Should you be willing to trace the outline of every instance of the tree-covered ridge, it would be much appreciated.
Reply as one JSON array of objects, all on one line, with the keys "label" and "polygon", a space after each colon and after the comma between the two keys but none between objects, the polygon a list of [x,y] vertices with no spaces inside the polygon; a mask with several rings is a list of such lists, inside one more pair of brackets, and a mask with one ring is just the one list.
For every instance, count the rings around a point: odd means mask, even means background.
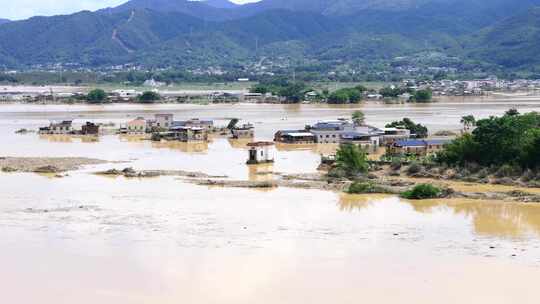
[{"label": "tree-covered ridge", "polygon": [[[468,58],[489,64],[523,68],[527,62],[537,62],[539,9],[530,7],[540,4],[540,0],[523,0],[518,3],[508,0],[483,1],[445,0],[430,0],[316,1],[290,0],[286,1],[266,0],[260,3],[229,8],[217,8],[203,2],[158,0],[134,0],[116,8],[93,12],[83,12],[66,16],[40,17],[0,25],[0,66],[19,67],[41,64],[72,63],[88,66],[103,66],[128,63],[157,67],[170,66],[184,67],[213,66],[230,66],[258,61],[262,58],[287,58],[292,61],[307,61],[330,66],[361,61],[392,61],[398,57],[432,52],[460,58]],[[330,8],[339,7],[344,13],[330,13]]]},{"label": "tree-covered ridge", "polygon": [[540,169],[540,114],[535,112],[524,114],[519,114],[516,110],[511,110],[501,117],[491,117],[487,119],[482,119],[475,122],[476,127],[471,134],[467,133],[461,137],[455,140],[444,149],[438,156],[439,161],[450,165],[465,166],[471,164],[476,164],[489,167],[506,165],[513,166],[519,166],[523,168],[536,170]]}]

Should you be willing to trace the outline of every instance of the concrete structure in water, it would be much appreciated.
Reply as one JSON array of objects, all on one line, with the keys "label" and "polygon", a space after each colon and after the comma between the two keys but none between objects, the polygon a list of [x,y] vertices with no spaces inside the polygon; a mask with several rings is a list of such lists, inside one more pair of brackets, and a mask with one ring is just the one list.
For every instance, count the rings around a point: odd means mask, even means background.
[{"label": "concrete structure in water", "polygon": [[254,142],[247,145],[249,148],[249,156],[247,164],[257,164],[274,163],[274,158],[273,152],[274,143],[270,142]]},{"label": "concrete structure in water", "polygon": [[235,127],[231,130],[232,136],[235,139],[248,138],[253,138],[254,136],[254,126],[251,124],[245,124],[239,127]]},{"label": "concrete structure in water", "polygon": [[146,132],[147,123],[145,119],[143,117],[139,117],[135,119],[128,122],[125,127],[125,133],[130,134],[142,134]]},{"label": "concrete structure in water", "polygon": [[70,120],[65,120],[59,123],[55,122],[51,122],[49,126],[40,128],[39,131],[40,134],[69,134],[73,133],[73,128],[72,121]]},{"label": "concrete structure in water", "polygon": [[83,135],[99,135],[100,127],[99,125],[91,122],[87,122],[82,126],[81,133]]},{"label": "concrete structure in water", "polygon": [[147,120],[147,129],[150,130],[154,131],[167,130],[173,126],[173,121],[174,115],[172,114],[155,114],[155,119],[151,120]]},{"label": "concrete structure in water", "polygon": [[311,144],[315,143],[315,135],[312,133],[305,130],[279,130],[274,136],[274,141],[279,142],[290,144]]},{"label": "concrete structure in water", "polygon": [[193,118],[193,119],[182,121],[172,121],[171,125],[170,126],[171,128],[180,127],[185,127],[200,128],[208,130],[206,131],[211,131],[214,127],[214,122],[211,120],[202,120],[197,118]]}]

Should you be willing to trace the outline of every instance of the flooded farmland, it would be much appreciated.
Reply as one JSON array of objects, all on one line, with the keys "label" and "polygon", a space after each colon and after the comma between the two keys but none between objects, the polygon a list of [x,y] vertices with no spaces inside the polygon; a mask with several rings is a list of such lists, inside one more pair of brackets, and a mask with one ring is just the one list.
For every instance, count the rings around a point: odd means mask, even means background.
[{"label": "flooded farmland", "polygon": [[[460,116],[471,114],[481,118],[500,114],[512,106],[521,111],[540,111],[540,99],[525,97],[508,99],[446,99],[434,104],[403,105],[368,104],[355,107],[315,105],[108,105],[104,106],[64,105],[0,105],[0,157],[84,157],[103,160],[107,163],[86,166],[61,178],[45,174],[23,173],[0,173],[0,260],[2,297],[6,303],[356,303],[400,303],[405,296],[419,303],[538,303],[534,295],[540,270],[540,205],[510,202],[450,199],[444,200],[408,201],[394,196],[372,195],[350,195],[329,191],[286,188],[251,189],[197,186],[171,176],[144,179],[93,175],[95,171],[128,167],[138,170],[183,170],[225,176],[238,180],[262,180],[266,171],[294,173],[315,173],[321,156],[335,148],[331,146],[277,147],[275,164],[261,168],[247,167],[246,142],[217,137],[206,143],[155,143],[131,136],[106,135],[93,140],[59,135],[14,134],[19,128],[36,129],[52,120],[71,119],[80,124],[86,121],[122,123],[138,116],[150,117],[156,113],[174,113],[179,120],[196,117],[215,120],[224,126],[229,118],[236,117],[255,124],[256,139],[271,140],[276,129],[295,129],[318,120],[346,117],[360,107],[366,115],[367,123],[381,127],[387,122],[407,117],[428,126],[431,131],[460,129]],[[488,191],[470,184],[458,184],[461,191]]]}]

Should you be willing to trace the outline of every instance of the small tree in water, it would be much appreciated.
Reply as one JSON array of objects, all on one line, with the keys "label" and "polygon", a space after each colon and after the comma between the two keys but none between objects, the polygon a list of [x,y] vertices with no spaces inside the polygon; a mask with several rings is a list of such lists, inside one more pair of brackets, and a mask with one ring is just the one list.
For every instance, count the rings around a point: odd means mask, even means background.
[{"label": "small tree in water", "polygon": [[474,116],[472,115],[468,115],[462,117],[460,122],[463,124],[464,128],[464,130],[468,130],[476,125],[476,120]]},{"label": "small tree in water", "polygon": [[336,163],[337,167],[343,170],[350,176],[367,173],[369,167],[367,160],[367,153],[363,149],[356,145],[350,144],[344,144],[339,147],[336,153]]},{"label": "small tree in water", "polygon": [[151,103],[157,101],[161,99],[161,97],[158,93],[151,91],[146,91],[148,92],[144,92],[140,97],[139,95],[139,101],[143,103]]},{"label": "small tree in water", "polygon": [[87,96],[87,100],[92,103],[99,103],[104,102],[107,97],[107,95],[105,91],[101,89],[95,89],[91,91],[90,91]]},{"label": "small tree in water", "polygon": [[352,115],[352,119],[354,123],[356,126],[360,126],[364,124],[365,122],[365,116],[363,112],[359,110],[356,110]]}]

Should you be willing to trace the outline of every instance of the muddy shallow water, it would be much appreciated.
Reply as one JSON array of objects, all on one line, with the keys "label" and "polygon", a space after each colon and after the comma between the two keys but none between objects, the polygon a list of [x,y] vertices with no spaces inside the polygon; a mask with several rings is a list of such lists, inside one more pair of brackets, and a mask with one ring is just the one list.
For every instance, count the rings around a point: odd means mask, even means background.
[{"label": "muddy shallow water", "polygon": [[[127,163],[90,166],[62,178],[26,173],[0,174],[0,270],[0,284],[5,302],[16,303],[357,303],[363,300],[374,303],[510,303],[537,303],[535,292],[540,270],[540,205],[467,200],[405,201],[393,196],[352,196],[333,192],[284,188],[258,190],[195,186],[173,177],[142,179],[113,178],[93,175],[88,172],[110,168],[163,169],[197,171],[239,179],[261,180],[268,177],[259,173],[271,170],[290,173],[315,172],[321,155],[332,147],[303,146],[277,149],[275,165],[261,168],[246,167],[245,143],[217,137],[207,144],[153,143],[130,137],[104,136],[96,140],[61,136],[45,137],[36,134],[14,135],[18,128],[36,128],[51,119],[74,118],[81,124],[86,119],[118,123],[140,114],[149,115],[158,112],[174,112],[178,118],[200,117],[217,119],[223,123],[227,117],[240,117],[255,123],[257,138],[270,140],[275,129],[301,127],[306,123],[347,115],[355,109],[349,107],[258,105],[181,106],[161,105],[146,107],[119,105],[101,107],[2,105],[0,111],[1,156],[35,156],[87,157]],[[483,116],[501,113],[512,105],[523,111],[540,110],[540,103],[528,100],[459,101],[451,100],[429,105],[362,105],[370,123],[380,126],[386,121],[407,116],[426,124],[432,129],[459,129],[459,117],[468,114]]]}]

